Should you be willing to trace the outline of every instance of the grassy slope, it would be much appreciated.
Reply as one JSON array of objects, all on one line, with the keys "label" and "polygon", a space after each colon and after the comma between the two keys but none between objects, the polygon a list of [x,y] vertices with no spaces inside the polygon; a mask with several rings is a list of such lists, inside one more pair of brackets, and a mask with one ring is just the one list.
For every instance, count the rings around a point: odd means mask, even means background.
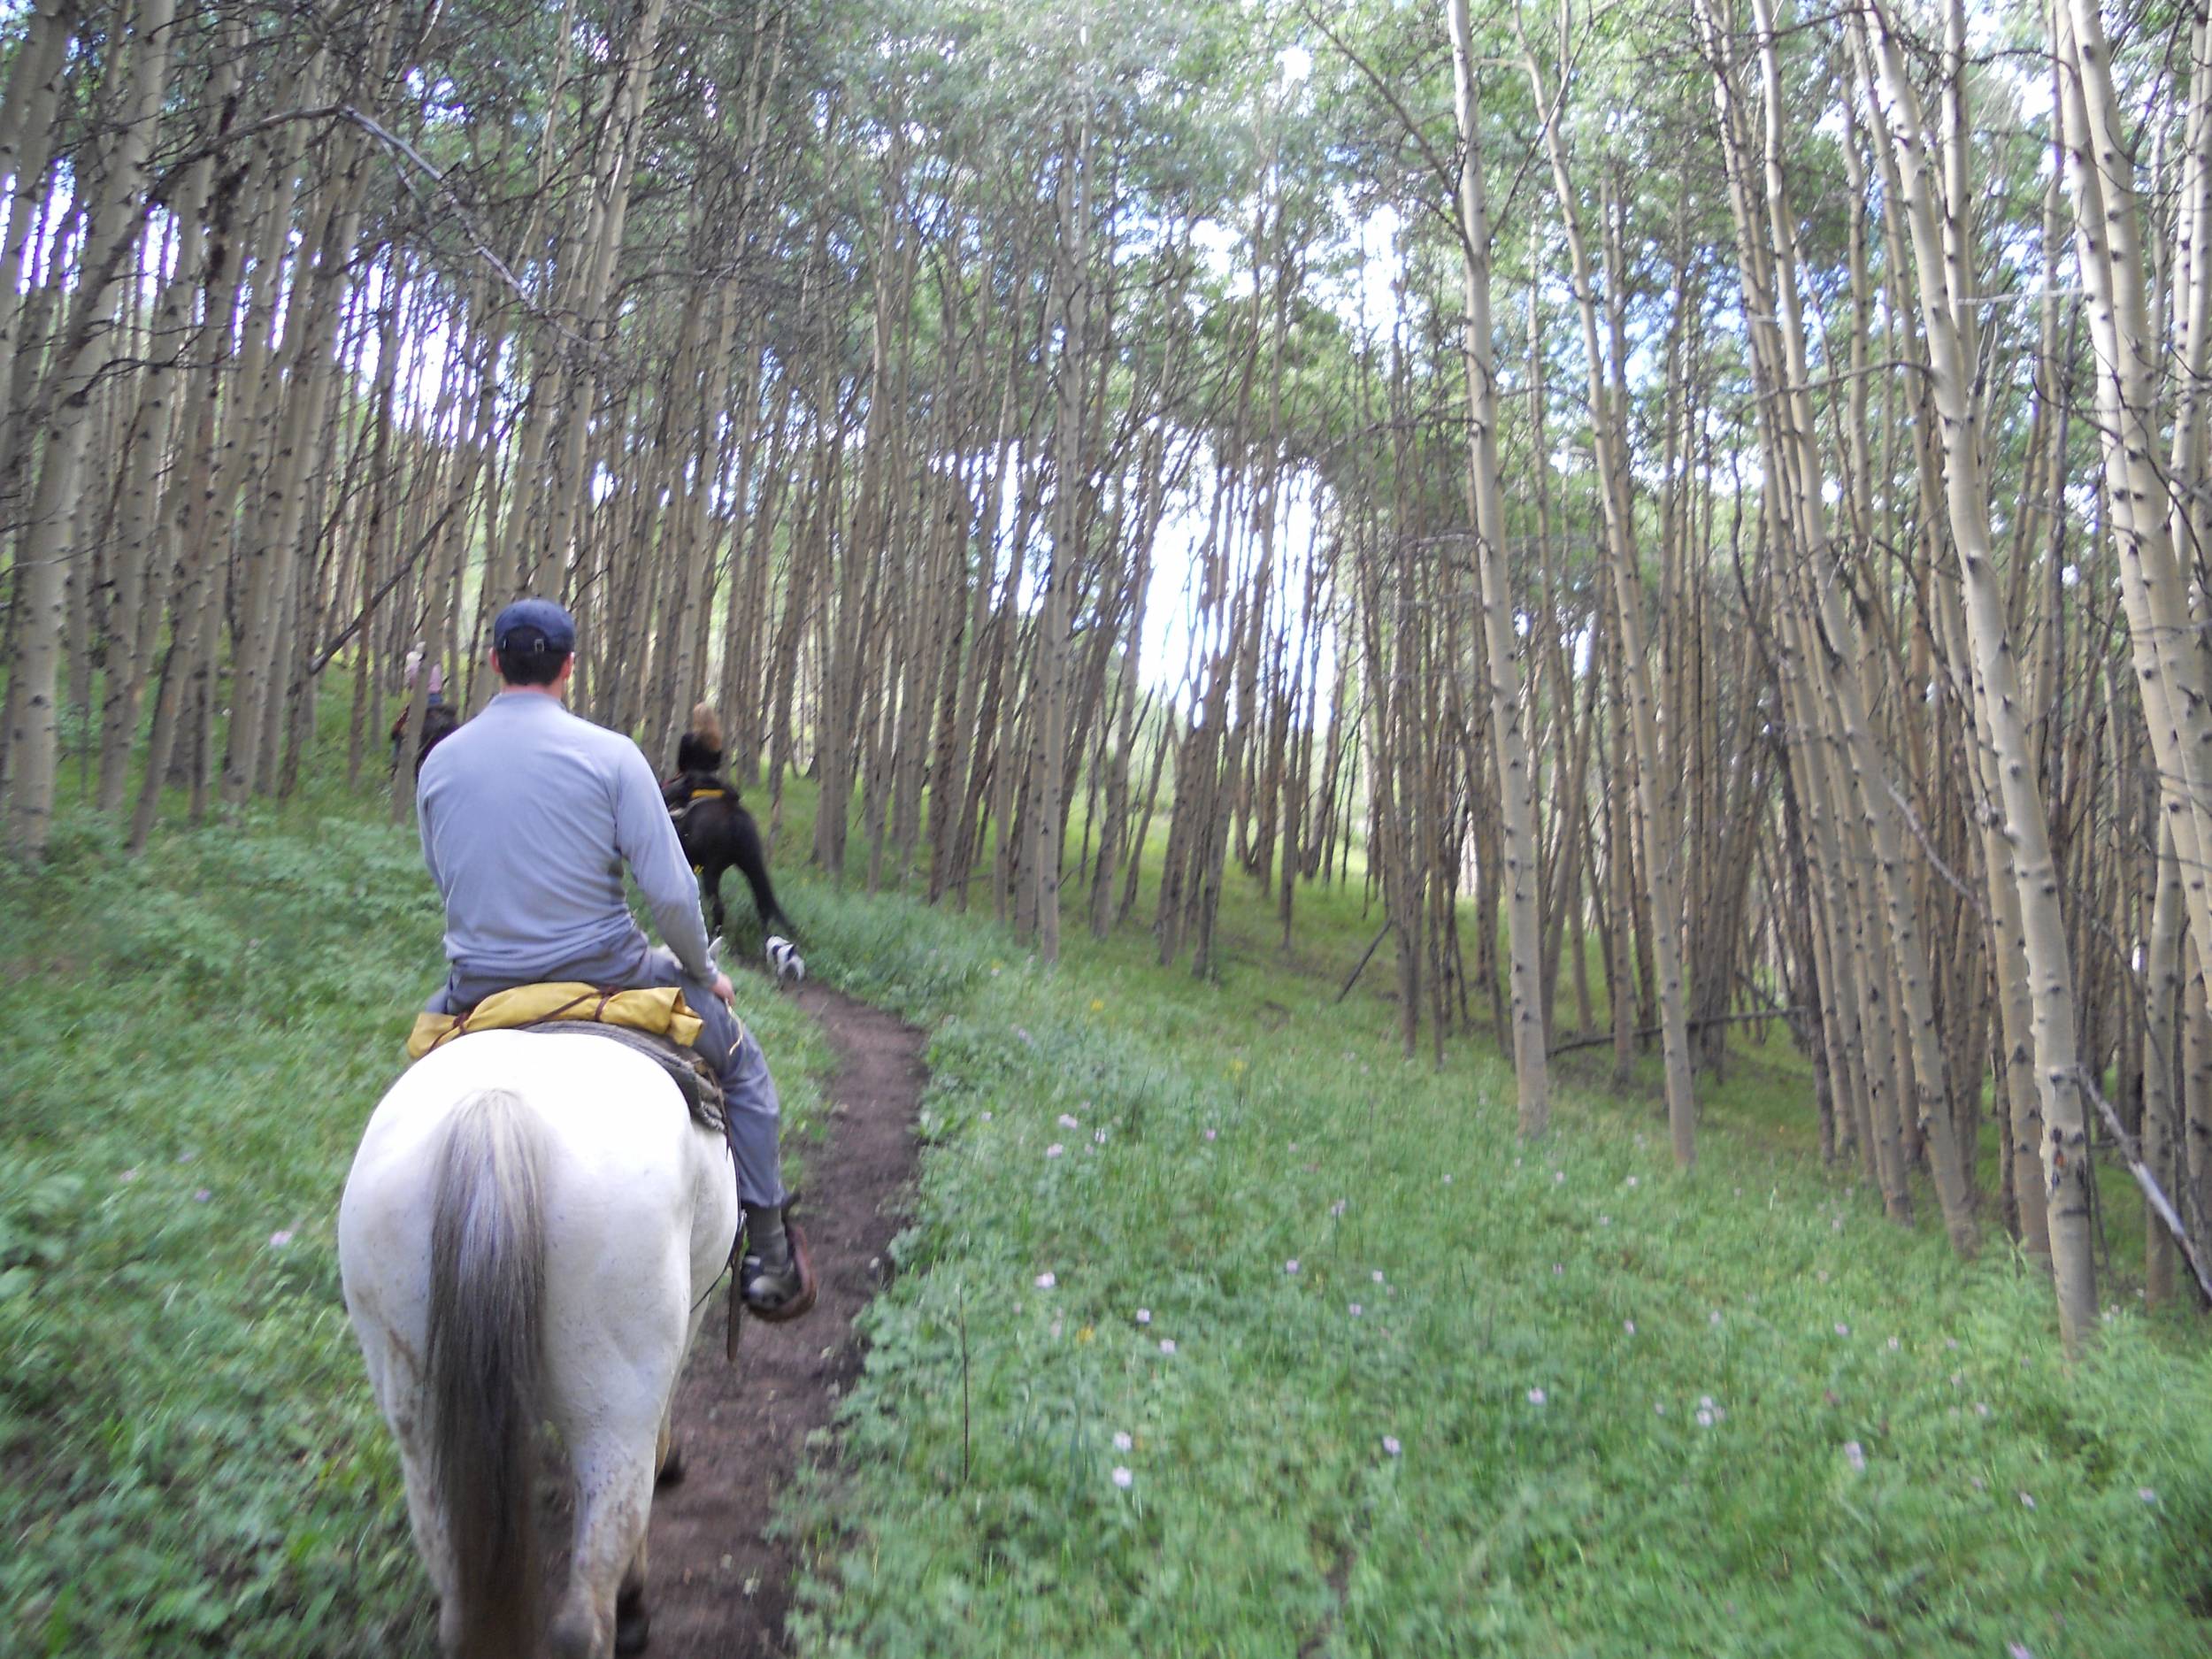
[{"label": "grassy slope", "polygon": [[[334,1233],[337,1199],[366,1114],[400,1068],[405,1029],[439,973],[438,912],[411,835],[334,792],[244,826],[164,837],[142,866],[121,864],[91,828],[70,826],[43,879],[0,874],[0,1653],[381,1655],[431,1650],[428,1596],[406,1533],[395,1458],[340,1302]],[[802,1156],[827,1056],[816,1028],[787,1002],[765,998],[748,1011],[772,1056]]]},{"label": "grassy slope", "polygon": [[[1778,1039],[1710,1107],[1701,1171],[1678,1180],[1648,1110],[1567,1089],[1548,1146],[1516,1143],[1509,1075],[1489,1056],[1462,1050],[1441,1072],[1400,1060],[1379,971],[1340,1008],[1332,982],[1371,936],[1355,898],[1304,903],[1295,962],[1275,950],[1271,913],[1233,883],[1220,984],[1154,967],[1141,927],[1099,947],[1071,928],[1065,963],[1042,972],[990,924],[831,887],[780,872],[818,972],[935,1025],[921,1206],[845,1423],[846,1466],[801,1486],[784,1517],[815,1549],[803,1651],[935,1654],[1886,1653],[2180,1654],[2203,1652],[2212,1598],[2212,1379],[2201,1348],[2124,1314],[2097,1359],[2069,1376],[2056,1363],[2047,1299],[2001,1260],[1961,1268],[1929,1227],[1904,1237],[1804,1155],[1809,1107]],[[88,834],[71,836],[45,881],[0,880],[0,1353],[1,1617],[36,1650],[349,1654],[421,1648],[426,1599],[403,1536],[393,1463],[337,1304],[331,1226],[346,1159],[435,963],[435,919],[408,841],[333,795],[250,826],[170,840],[142,869],[111,870]],[[802,1123],[822,1049],[787,1003],[749,1007]],[[803,791],[784,829],[785,867],[807,842]]]},{"label": "grassy slope", "polygon": [[996,930],[908,904],[794,884],[823,969],[937,1025],[922,1211],[873,1325],[878,1348],[847,1417],[848,1470],[794,1499],[790,1519],[819,1549],[805,1651],[905,1654],[1884,1654],[2185,1655],[2212,1642],[2212,1374],[2200,1344],[2123,1313],[2097,1358],[2070,1376],[2058,1363],[2047,1298],[2004,1255],[1962,1267],[1931,1225],[1907,1236],[1809,1155],[1809,1092],[1776,1041],[1715,1094],[1694,1178],[1675,1177],[1656,1111],[1567,1088],[1548,1145],[1517,1143],[1509,1072],[1492,1055],[1459,1051],[1441,1071],[1400,1059],[1391,1009],[1371,994],[1333,1007],[1334,981],[1370,935],[1352,898],[1304,906],[1296,962],[1280,956],[1269,910],[1240,888],[1226,918],[1231,967],[1215,986],[1154,965],[1141,929],[1100,946],[1073,938],[1057,972],[1040,972]]}]

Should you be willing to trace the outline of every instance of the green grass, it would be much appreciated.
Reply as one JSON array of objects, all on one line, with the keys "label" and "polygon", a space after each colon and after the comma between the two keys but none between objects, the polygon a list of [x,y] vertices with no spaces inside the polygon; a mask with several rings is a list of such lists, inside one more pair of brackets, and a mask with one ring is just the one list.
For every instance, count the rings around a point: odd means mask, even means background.
[{"label": "green grass", "polygon": [[899,1254],[902,1274],[871,1316],[875,1352],[843,1422],[846,1463],[795,1494],[787,1521],[815,1550],[801,1650],[833,1654],[1880,1654],[2189,1655],[2212,1641],[2212,1378],[2200,1340],[2117,1310],[2098,1355],[2070,1372],[2059,1360],[2049,1296],[1997,1242],[1979,1265],[1960,1264],[1932,1225],[1897,1230],[1851,1171],[1823,1172],[1811,1151],[1809,1084],[1777,1038],[1709,1094],[1698,1172],[1677,1178],[1655,1105],[1563,1087],[1550,1141],[1518,1142],[1508,1070],[1463,1045],[1441,1071],[1400,1058],[1393,1010],[1376,995],[1330,1001],[1366,935],[1353,899],[1309,906],[1294,964],[1279,961],[1268,914],[1241,894],[1226,918],[1229,968],[1215,985],[1155,967],[1141,929],[1041,970],[996,932],[906,902],[792,883],[821,971],[935,1025],[922,1209]]},{"label": "green grass", "polygon": [[[2212,1636],[2212,1367],[2196,1332],[2120,1307],[2091,1360],[2061,1364],[2048,1296],[2001,1247],[1961,1265],[1932,1225],[1897,1230],[1851,1171],[1818,1167],[1806,1076],[1778,1033],[1707,1094],[1698,1172],[1677,1178],[1652,1099],[1563,1082],[1553,1137],[1533,1148],[1516,1137],[1509,1074],[1480,1043],[1457,1044],[1443,1070],[1401,1059],[1383,958],[1340,1007],[1334,989],[1374,929],[1354,893],[1302,901],[1295,956],[1279,953],[1271,907],[1233,880],[1217,980],[1158,967],[1141,922],[1096,945],[1071,913],[1061,965],[1041,969],[995,926],[801,874],[812,797],[792,789],[777,872],[817,972],[933,1028],[921,1190],[838,1434],[841,1455],[799,1481],[777,1522],[805,1547],[797,1651],[829,1655],[2198,1655]],[[46,876],[0,879],[0,1647],[55,1653],[426,1653],[428,1594],[407,1543],[393,1458],[339,1305],[331,1223],[351,1148],[437,964],[435,910],[409,835],[334,789],[231,828],[166,835],[142,865],[118,864],[98,829],[72,820]],[[803,1141],[825,1049],[788,1002],[747,999]]]},{"label": "green grass", "polygon": [[[42,877],[0,876],[0,1653],[382,1655],[430,1650],[429,1598],[405,1530],[396,1460],[340,1301],[334,1239],[336,1202],[367,1113],[400,1070],[407,1025],[441,973],[438,910],[410,833],[383,826],[374,806],[328,795],[228,827],[164,836],[142,864],[123,863],[97,826],[72,823]],[[816,1079],[829,1063],[818,1030],[787,1002],[764,996],[746,1010],[776,1065],[797,1161],[820,1120]]]}]

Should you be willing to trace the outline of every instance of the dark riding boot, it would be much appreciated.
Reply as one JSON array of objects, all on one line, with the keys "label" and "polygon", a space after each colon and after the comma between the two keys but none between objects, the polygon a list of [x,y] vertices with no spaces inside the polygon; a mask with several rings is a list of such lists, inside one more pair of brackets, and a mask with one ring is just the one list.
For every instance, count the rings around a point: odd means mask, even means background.
[{"label": "dark riding boot", "polygon": [[746,1248],[738,1269],[741,1291],[749,1310],[769,1323],[796,1319],[813,1307],[818,1286],[806,1255],[804,1242],[787,1224],[785,1206],[758,1206],[744,1204]]}]

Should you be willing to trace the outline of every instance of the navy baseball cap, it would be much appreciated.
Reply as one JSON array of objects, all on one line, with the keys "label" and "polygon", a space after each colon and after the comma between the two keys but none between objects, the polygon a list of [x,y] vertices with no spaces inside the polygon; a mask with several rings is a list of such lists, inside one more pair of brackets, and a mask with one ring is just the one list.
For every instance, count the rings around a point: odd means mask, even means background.
[{"label": "navy baseball cap", "polygon": [[495,649],[524,651],[543,650],[563,657],[573,652],[575,643],[574,622],[564,607],[549,599],[529,597],[511,603],[498,614],[494,625],[493,640]]}]

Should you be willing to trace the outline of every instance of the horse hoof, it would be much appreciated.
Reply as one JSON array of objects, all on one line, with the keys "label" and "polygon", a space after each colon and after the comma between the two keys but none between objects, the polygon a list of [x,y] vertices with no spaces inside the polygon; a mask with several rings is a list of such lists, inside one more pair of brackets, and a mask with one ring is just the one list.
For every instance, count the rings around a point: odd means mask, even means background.
[{"label": "horse hoof", "polygon": [[656,1477],[656,1489],[663,1489],[681,1484],[685,1477],[684,1456],[680,1442],[672,1440],[665,1456]]},{"label": "horse hoof", "polygon": [[641,1591],[637,1595],[619,1598],[617,1605],[614,1650],[618,1655],[634,1655],[646,1651],[649,1639],[650,1617],[644,1607]]}]

